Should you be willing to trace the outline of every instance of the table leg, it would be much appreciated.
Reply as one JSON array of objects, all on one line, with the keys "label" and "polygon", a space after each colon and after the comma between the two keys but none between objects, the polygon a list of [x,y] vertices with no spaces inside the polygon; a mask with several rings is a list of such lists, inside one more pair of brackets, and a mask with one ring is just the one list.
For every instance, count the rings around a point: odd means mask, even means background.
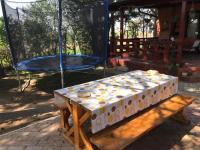
[{"label": "table leg", "polygon": [[73,120],[74,134],[74,142],[76,150],[80,150],[80,143],[79,128],[79,119],[78,110],[78,106],[77,105],[73,103],[72,106],[72,114]]},{"label": "table leg", "polygon": [[183,109],[180,111],[172,117],[173,119],[181,123],[186,124],[190,124],[190,121],[186,116],[184,112],[184,109]]},{"label": "table leg", "polygon": [[83,142],[85,146],[86,150],[93,150],[92,146],[88,138],[83,129],[80,128],[80,135]]}]

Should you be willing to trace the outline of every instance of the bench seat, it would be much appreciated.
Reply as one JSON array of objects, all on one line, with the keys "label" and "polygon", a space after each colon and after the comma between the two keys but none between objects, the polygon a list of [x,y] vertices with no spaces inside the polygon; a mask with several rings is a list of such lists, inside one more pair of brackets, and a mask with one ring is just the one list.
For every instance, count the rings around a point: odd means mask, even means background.
[{"label": "bench seat", "polygon": [[157,70],[162,73],[167,73],[168,69],[168,65],[163,63],[163,62],[158,60],[156,61],[149,60],[147,61],[144,60],[139,58],[127,57],[129,58],[111,58],[109,59],[110,63],[113,67],[120,66],[125,66],[129,68],[129,70],[146,70],[144,71],[151,69]]},{"label": "bench seat", "polygon": [[179,78],[183,81],[190,82],[194,82],[192,83],[196,82],[200,82],[200,77],[199,75],[200,71],[200,67],[198,66],[193,65],[191,64],[185,63],[182,67],[178,69],[178,74]]},{"label": "bench seat", "polygon": [[93,135],[90,137],[90,141],[100,149],[103,150],[119,150],[123,149],[143,135],[162,123],[169,118],[173,116],[178,120],[183,122],[187,122],[187,121],[183,116],[183,111],[185,107],[192,103],[195,98],[193,97],[189,97],[180,95],[176,95],[172,97],[165,100],[158,104],[151,107],[132,117],[128,118],[121,122],[98,133]]}]

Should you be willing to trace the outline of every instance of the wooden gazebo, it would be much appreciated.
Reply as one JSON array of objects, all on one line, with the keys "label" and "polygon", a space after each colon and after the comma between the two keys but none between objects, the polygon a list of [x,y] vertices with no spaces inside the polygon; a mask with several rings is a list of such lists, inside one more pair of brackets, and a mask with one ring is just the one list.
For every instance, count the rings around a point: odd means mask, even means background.
[{"label": "wooden gazebo", "polygon": [[[110,45],[111,57],[120,55],[123,57],[120,59],[111,59],[111,61],[115,66],[117,62],[122,65],[129,64],[129,67],[133,66],[141,69],[144,65],[143,69],[156,69],[162,72],[166,71],[166,66],[169,66],[170,62],[170,52],[173,48],[174,53],[173,57],[175,57],[175,64],[182,64],[182,52],[186,44],[193,43],[196,37],[186,37],[188,13],[192,10],[190,9],[200,10],[200,0],[161,0],[163,1],[157,0],[124,0],[118,2],[112,3],[109,8],[111,13],[110,23],[111,29],[111,33],[115,32],[114,23],[112,17],[116,11],[120,12],[120,34],[119,38],[114,37],[112,33],[110,39]],[[131,7],[136,8],[156,8],[158,11],[158,22],[157,27],[156,36],[152,38],[134,38],[130,39],[124,38],[124,12]],[[177,18],[177,24],[174,28],[173,22],[173,18],[175,15]],[[138,54],[136,57],[130,54],[132,52],[135,54],[142,52],[142,55],[138,57]],[[161,32],[164,27],[164,23],[166,27],[165,33]],[[170,38],[175,35],[175,41],[171,41]],[[124,60],[124,56],[126,57]]]}]

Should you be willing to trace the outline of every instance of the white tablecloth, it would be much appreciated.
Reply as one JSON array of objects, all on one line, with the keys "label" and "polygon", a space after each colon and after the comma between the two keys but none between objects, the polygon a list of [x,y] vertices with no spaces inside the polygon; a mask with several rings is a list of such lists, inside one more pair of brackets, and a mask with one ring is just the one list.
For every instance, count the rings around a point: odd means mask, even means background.
[{"label": "white tablecloth", "polygon": [[[62,89],[55,91],[61,94],[73,101],[79,104],[91,112],[91,123],[92,133],[95,133],[128,117],[135,114],[140,111],[165,99],[170,97],[178,92],[178,78],[172,76],[161,74],[157,74],[153,75],[147,72],[137,70],[139,71],[134,71],[94,81]],[[87,98],[81,98],[76,94],[81,90],[86,90],[90,92],[91,96]]]}]

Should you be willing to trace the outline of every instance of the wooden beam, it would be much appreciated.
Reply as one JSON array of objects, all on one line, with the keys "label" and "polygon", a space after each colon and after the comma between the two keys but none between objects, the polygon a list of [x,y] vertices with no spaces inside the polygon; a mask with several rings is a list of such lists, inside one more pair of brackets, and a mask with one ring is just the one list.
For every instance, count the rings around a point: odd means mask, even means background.
[{"label": "wooden beam", "polygon": [[185,114],[184,109],[182,109],[182,110],[178,112],[175,116],[172,117],[173,119],[179,122],[187,125],[190,124],[191,121],[189,120]]},{"label": "wooden beam", "polygon": [[83,141],[84,144],[86,148],[86,150],[93,150],[92,146],[89,139],[83,129],[80,127],[80,136]]},{"label": "wooden beam", "polygon": [[186,18],[186,14],[187,2],[188,1],[184,0],[182,2],[181,14],[180,23],[179,38],[178,48],[177,57],[177,63],[179,64],[181,63],[182,55],[182,51],[184,42],[185,34]]},{"label": "wooden beam", "polygon": [[79,114],[78,116],[79,109],[77,105],[78,104],[72,103],[73,108],[72,111],[73,122],[74,130],[74,138],[75,148],[76,150],[80,150],[80,137],[79,134],[80,136],[79,131]]},{"label": "wooden beam", "polygon": [[125,10],[121,9],[120,14],[120,45],[121,49],[120,49],[122,53],[123,48],[122,50],[123,46],[124,32],[124,11]]},{"label": "wooden beam", "polygon": [[[179,95],[176,95],[164,101],[147,109],[139,114],[136,115],[110,127],[90,137],[91,142],[95,145],[100,149],[107,150],[121,150],[136,140],[140,137],[152,130],[154,128],[162,123],[171,117],[177,114],[182,113],[182,110],[193,102],[196,98]],[[183,120],[181,115],[179,120]]]},{"label": "wooden beam", "polygon": [[66,140],[71,144],[74,145],[74,138],[70,136],[68,136],[64,133],[63,135]]},{"label": "wooden beam", "polygon": [[[121,8],[125,8],[126,9],[131,7],[140,8],[153,8],[164,7],[168,7],[180,4],[182,0],[161,0],[163,1],[155,0],[142,0],[144,1],[140,0],[122,0],[124,1],[115,2],[110,5],[109,8],[112,11],[117,11]],[[190,1],[192,0],[188,0],[186,1]]]},{"label": "wooden beam", "polygon": [[115,46],[115,23],[114,12],[111,12],[110,22],[111,26],[111,39],[110,46],[111,44],[110,49],[111,52],[115,52],[114,46],[115,48],[114,44]]}]

